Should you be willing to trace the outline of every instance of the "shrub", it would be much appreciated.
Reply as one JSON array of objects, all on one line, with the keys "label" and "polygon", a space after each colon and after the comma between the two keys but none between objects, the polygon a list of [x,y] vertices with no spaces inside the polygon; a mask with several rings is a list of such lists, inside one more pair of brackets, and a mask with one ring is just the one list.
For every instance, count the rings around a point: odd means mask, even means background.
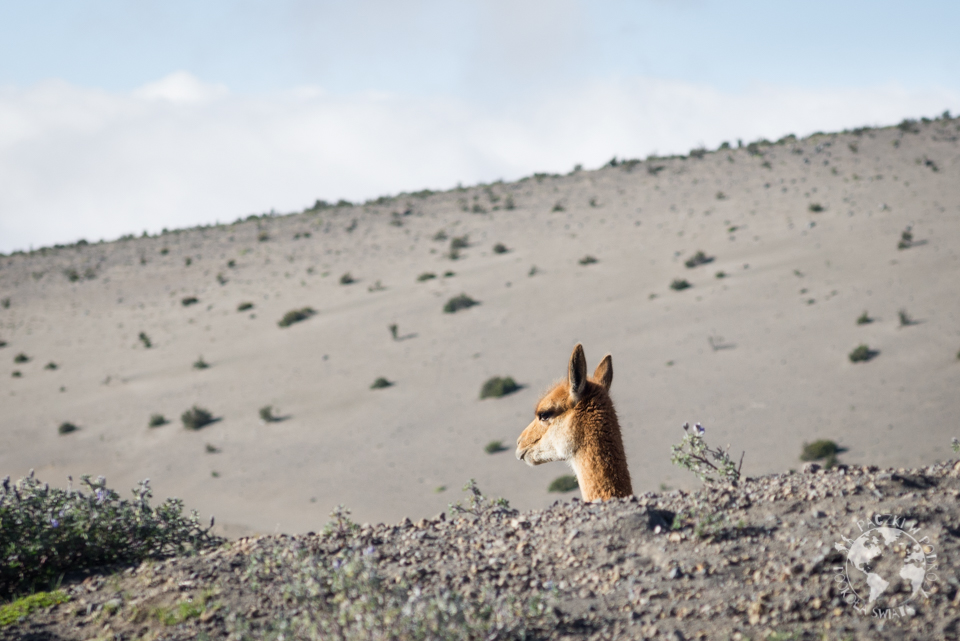
[{"label": "shrub", "polygon": [[729,444],[726,449],[708,447],[704,439],[705,429],[700,423],[696,423],[691,430],[689,423],[684,423],[682,427],[685,434],[680,444],[672,446],[672,452],[671,463],[692,472],[703,482],[713,482],[717,480],[724,480],[734,485],[738,484],[742,467],[743,453],[738,464],[729,456]]},{"label": "shrub", "polygon": [[599,262],[596,258],[591,255],[587,255],[579,259],[578,263],[584,266],[592,264]]},{"label": "shrub", "polygon": [[399,340],[398,329],[398,325],[394,323],[389,325],[388,328],[393,340],[395,341]]},{"label": "shrub", "polygon": [[879,353],[874,350],[872,350],[865,344],[861,344],[852,351],[848,356],[850,361],[854,363],[862,362],[866,362],[872,359]]},{"label": "shrub", "polygon": [[675,279],[670,283],[670,288],[676,291],[682,291],[693,286],[685,279]]},{"label": "shrub", "polygon": [[222,286],[226,284],[229,280],[222,274],[224,273],[218,273],[216,277],[217,282]]},{"label": "shrub", "polygon": [[579,486],[576,475],[564,475],[554,479],[548,486],[548,492],[555,493],[564,493],[576,490]]},{"label": "shrub", "polygon": [[510,250],[502,243],[496,243],[493,248],[493,252],[497,254],[503,254],[508,252]]},{"label": "shrub", "polygon": [[219,453],[222,451],[221,450],[212,444],[206,442],[205,447],[205,452],[209,454]]},{"label": "shrub", "polygon": [[15,378],[21,378],[22,376],[22,372],[18,370],[14,370],[11,375]]},{"label": "shrub", "polygon": [[509,448],[503,445],[501,440],[495,440],[490,442],[484,447],[484,451],[488,454],[493,454],[508,450]]},{"label": "shrub", "polygon": [[480,393],[480,399],[491,398],[499,398],[517,391],[522,388],[510,377],[492,377],[483,384]]},{"label": "shrub", "polygon": [[455,313],[460,310],[469,308],[481,304],[463,293],[458,296],[448,300],[443,309],[444,313]]},{"label": "shrub", "polygon": [[822,439],[809,443],[805,443],[799,459],[803,461],[813,461],[827,459],[834,457],[843,450],[834,441],[826,439]]},{"label": "shrub", "polygon": [[192,408],[184,412],[181,416],[182,423],[185,429],[194,430],[198,430],[212,423],[216,420],[211,413],[207,410],[194,405]]},{"label": "shrub", "polygon": [[0,299],[0,306],[5,309],[9,309],[11,304],[11,298],[9,297],[5,297],[2,299]]},{"label": "shrub", "polygon": [[417,282],[424,282],[428,280],[435,279],[437,275],[431,272],[425,272],[420,274],[417,278]]},{"label": "shrub", "polygon": [[268,232],[264,230],[263,230],[258,233],[257,238],[258,242],[264,242],[268,241],[270,237]]},{"label": "shrub", "polygon": [[858,325],[863,325],[872,323],[875,320],[869,316],[866,310],[857,318],[856,323]]},{"label": "shrub", "polygon": [[341,285],[349,285],[355,283],[356,281],[348,271],[340,277],[339,281]]},{"label": "shrub", "polygon": [[152,347],[152,342],[148,335],[144,332],[140,332],[138,338],[144,347],[148,349]]},{"label": "shrub", "polygon": [[148,427],[153,428],[165,425],[169,422],[163,415],[158,413],[151,414],[148,423]]},{"label": "shrub", "polygon": [[192,258],[190,257],[186,257],[184,261],[185,266],[189,266],[188,267],[192,264]]},{"label": "shrub", "polygon": [[565,209],[562,204],[561,201],[557,201],[553,207],[551,211],[554,212],[561,212],[565,211]]},{"label": "shrub", "polygon": [[823,212],[825,208],[819,203],[811,203],[808,207],[809,211],[813,213],[819,213]]},{"label": "shrub", "polygon": [[700,265],[709,263],[714,261],[714,257],[707,256],[703,251],[697,251],[693,256],[686,260],[684,264],[688,268],[694,268]]},{"label": "shrub", "polygon": [[51,584],[65,573],[101,566],[136,563],[146,558],[181,554],[219,545],[222,540],[210,534],[209,529],[201,527],[195,511],[188,517],[182,515],[183,503],[176,498],[155,507],[150,505],[152,494],[147,481],[141,481],[131,501],[120,499],[119,495],[107,487],[103,476],[92,482],[88,476],[80,477],[90,493],[69,488],[65,491],[41,483],[31,475],[11,485],[9,477],[4,478],[0,490],[0,595],[7,596]]},{"label": "shrub", "polygon": [[508,194],[505,199],[504,204],[504,210],[514,210],[516,206],[512,196]]},{"label": "shrub", "polygon": [[454,277],[455,276],[455,272],[451,271],[447,270],[449,271],[445,271],[443,275],[444,278]]},{"label": "shrub", "polygon": [[0,348],[6,347],[8,343],[6,341],[2,340],[0,340]]},{"label": "shrub", "polygon": [[443,241],[447,239],[448,237],[445,231],[444,230],[440,230],[431,238],[435,241]]},{"label": "shrub", "polygon": [[44,369],[50,370],[54,370],[58,369],[58,365],[54,362],[52,361],[45,365]]},{"label": "shrub", "polygon": [[726,277],[726,276],[725,272],[721,270],[721,271],[716,272],[715,277],[718,279],[722,279]]},{"label": "shrub", "polygon": [[209,364],[205,362],[201,354],[193,364],[193,368],[198,369],[205,369],[209,367]]},{"label": "shrub", "polygon": [[912,229],[909,225],[901,234],[901,238],[898,244],[898,249],[903,250],[911,247],[913,243]]},{"label": "shrub", "polygon": [[188,297],[184,297],[181,301],[182,306],[186,307],[195,304],[199,302],[198,298],[194,296],[189,296]]},{"label": "shrub", "polygon": [[279,416],[273,414],[273,406],[271,405],[260,407],[259,412],[260,419],[266,422],[276,422],[280,420]]},{"label": "shrub", "polygon": [[285,328],[294,324],[305,320],[316,314],[315,310],[309,307],[306,307],[301,309],[288,311],[278,323],[278,327]]},{"label": "shrub", "polygon": [[235,268],[236,266],[236,260],[234,259],[230,259],[227,263],[227,267],[230,268]]},{"label": "shrub", "polygon": [[30,357],[29,357],[24,353],[18,353],[14,358],[14,363],[20,364],[21,363],[25,363],[30,361]]},{"label": "shrub", "polygon": [[252,309],[255,305],[251,302],[241,302],[237,307],[237,312],[243,312]]},{"label": "shrub", "polygon": [[371,384],[370,389],[381,389],[389,387],[395,384],[384,377],[379,377]]},{"label": "shrub", "polygon": [[917,321],[913,320],[909,315],[905,309],[901,309],[898,311],[898,315],[900,327],[903,327],[913,325],[917,323]]},{"label": "shrub", "polygon": [[58,433],[62,435],[71,433],[80,430],[77,426],[69,422],[62,422],[58,428]]}]

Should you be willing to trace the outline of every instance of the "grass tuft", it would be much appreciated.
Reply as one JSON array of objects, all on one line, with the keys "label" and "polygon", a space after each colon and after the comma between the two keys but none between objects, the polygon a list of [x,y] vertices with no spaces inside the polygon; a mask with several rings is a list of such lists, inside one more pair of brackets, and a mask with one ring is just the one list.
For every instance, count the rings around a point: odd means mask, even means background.
[{"label": "grass tuft", "polygon": [[394,383],[383,377],[379,377],[371,384],[370,389],[374,390],[386,388],[394,385]]},{"label": "grass tuft", "polygon": [[487,380],[482,386],[480,393],[480,399],[491,398],[499,398],[515,392],[522,388],[516,383],[513,378],[509,377],[493,377]]},{"label": "grass tuft", "polygon": [[72,423],[68,422],[62,422],[58,428],[58,433],[62,435],[71,433],[80,430],[77,426]]},{"label": "grass tuft", "polygon": [[181,416],[181,420],[185,429],[194,430],[198,430],[216,421],[211,413],[207,410],[194,405],[192,408],[184,412]]},{"label": "grass tuft", "polygon": [[694,268],[700,265],[709,263],[715,261],[714,257],[708,256],[702,251],[697,251],[693,256],[686,260],[684,264],[688,268]]},{"label": "grass tuft", "polygon": [[51,592],[38,592],[15,600],[0,607],[0,627],[11,625],[25,619],[33,612],[37,610],[50,607],[69,601],[69,597],[62,589]]},{"label": "grass tuft", "polygon": [[206,363],[201,355],[192,365],[193,368],[202,370],[210,367],[208,363]]},{"label": "grass tuft", "polygon": [[591,255],[586,255],[580,259],[579,259],[578,263],[584,266],[592,264],[599,262],[596,258]]},{"label": "grass tuft", "polygon": [[162,414],[156,413],[152,413],[148,422],[148,427],[153,428],[159,427],[164,425],[169,422]]},{"label": "grass tuft", "polygon": [[461,310],[480,304],[480,303],[463,293],[458,296],[450,299],[444,306],[443,311],[445,313],[455,313]]},{"label": "grass tuft", "polygon": [[294,324],[305,320],[316,314],[315,310],[309,307],[306,307],[301,309],[288,311],[278,323],[278,327],[285,328]]},{"label": "grass tuft", "polygon": [[555,493],[564,493],[572,491],[579,487],[576,475],[564,475],[554,479],[548,486],[548,492]]},{"label": "grass tuft", "polygon": [[854,363],[863,362],[867,362],[874,358],[879,352],[870,349],[868,345],[864,344],[861,344],[853,350],[848,356],[849,360]]},{"label": "grass tuft", "polygon": [[253,308],[254,304],[251,302],[242,302],[238,304],[237,309],[238,312],[242,312],[247,311]]},{"label": "grass tuft", "polygon": [[670,288],[676,291],[682,291],[693,286],[685,279],[675,279],[670,283]]},{"label": "grass tuft", "polygon": [[509,448],[503,445],[502,441],[498,440],[494,440],[489,442],[484,448],[484,451],[488,454],[495,454],[503,451],[507,451]]},{"label": "grass tuft", "polygon": [[182,298],[181,302],[182,306],[186,307],[195,304],[199,302],[198,298],[194,296],[190,296]]},{"label": "grass tuft", "polygon": [[866,310],[857,318],[856,323],[858,325],[863,325],[872,323],[875,320],[869,316]]}]

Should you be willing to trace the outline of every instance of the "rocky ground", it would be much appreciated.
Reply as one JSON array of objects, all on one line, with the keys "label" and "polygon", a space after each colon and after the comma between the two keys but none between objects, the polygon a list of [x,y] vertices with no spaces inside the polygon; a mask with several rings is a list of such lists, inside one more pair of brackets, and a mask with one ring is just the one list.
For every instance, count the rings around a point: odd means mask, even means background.
[{"label": "rocky ground", "polygon": [[[960,461],[947,461],[922,469],[900,470],[842,465],[827,471],[809,463],[804,471],[743,480],[738,486],[706,486],[695,492],[653,493],[597,504],[560,500],[547,509],[522,513],[486,502],[472,513],[454,512],[415,522],[352,526],[348,521],[334,522],[324,533],[240,539],[194,557],[169,559],[65,581],[69,600],[0,630],[0,639],[176,639],[275,638],[282,626],[307,612],[323,611],[312,599],[334,599],[290,588],[302,584],[303,559],[316,566],[340,567],[338,559],[361,558],[390,586],[419,587],[424,594],[446,593],[474,600],[543,597],[550,607],[511,630],[538,638],[795,639],[954,639],[960,636],[960,585],[953,567],[960,554]],[[893,581],[863,615],[847,587],[868,598],[864,576],[846,561],[845,548],[872,526],[897,524],[923,546],[919,566],[926,570],[920,593],[912,597],[910,583],[896,584],[898,562],[912,551],[890,546],[871,569]],[[850,584],[840,575],[847,568]]]}]

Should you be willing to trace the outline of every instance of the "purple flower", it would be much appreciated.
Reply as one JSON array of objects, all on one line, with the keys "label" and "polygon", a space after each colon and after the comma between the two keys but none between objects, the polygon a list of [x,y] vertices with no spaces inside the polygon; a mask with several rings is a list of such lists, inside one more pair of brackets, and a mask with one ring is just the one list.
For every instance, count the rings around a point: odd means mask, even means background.
[{"label": "purple flower", "polygon": [[52,527],[55,528],[59,527],[60,524],[58,520],[54,518],[53,517],[50,521]]},{"label": "purple flower", "polygon": [[334,569],[338,569],[343,565],[343,561],[340,559],[335,559],[332,565]]},{"label": "purple flower", "polygon": [[103,503],[103,502],[106,498],[106,492],[102,489],[97,489],[96,494],[97,502],[99,503]]},{"label": "purple flower", "polygon": [[705,428],[699,423],[695,423],[695,429],[697,433],[697,434],[702,436],[705,432]]},{"label": "purple flower", "polygon": [[375,547],[371,545],[364,549],[363,553],[366,557],[375,553]]}]

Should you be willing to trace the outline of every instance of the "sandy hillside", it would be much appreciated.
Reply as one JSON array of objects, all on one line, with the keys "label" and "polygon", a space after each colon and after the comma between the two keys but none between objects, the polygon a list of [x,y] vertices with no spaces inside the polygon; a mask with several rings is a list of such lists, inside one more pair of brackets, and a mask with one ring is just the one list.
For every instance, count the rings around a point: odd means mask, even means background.
[{"label": "sandy hillside", "polygon": [[[636,491],[695,486],[696,479],[668,462],[684,420],[704,423],[709,441],[745,452],[744,473],[753,475],[795,468],[803,442],[829,437],[847,448],[841,461],[886,466],[919,466],[946,457],[960,405],[960,119],[927,122],[638,162],[437,193],[406,194],[352,207],[336,207],[141,238],[42,250],[0,258],[0,355],[7,371],[0,376],[0,475],[22,476],[33,467],[41,479],[63,485],[68,474],[103,474],[119,490],[149,476],[158,496],[178,496],[204,514],[214,513],[224,533],[316,531],[336,503],[349,505],[358,521],[388,522],[440,513],[468,479],[521,510],[545,507],[557,497],[546,486],[569,469],[557,463],[532,469],[514,460],[512,447],[543,389],[563,374],[573,344],[583,342],[591,368],[609,351],[616,367],[613,387]],[[523,389],[504,398],[479,400],[480,385],[491,376],[512,376]],[[195,403],[221,419],[198,431],[185,431],[178,417]],[[481,304],[450,315],[442,312],[445,302],[463,292]],[[286,312],[310,306],[317,315],[284,329],[276,324]],[[869,362],[851,363],[847,354],[862,343],[877,353]],[[262,423],[257,411],[267,404],[285,420]],[[691,269],[683,263],[699,250],[714,260]],[[448,257],[453,237],[469,238],[456,261]],[[483,446],[501,439],[509,450],[487,455]],[[902,232],[910,226],[912,245],[898,250]],[[693,287],[674,292],[673,279],[686,279]],[[154,412],[171,422],[149,429]],[[370,390],[381,375],[395,385]],[[65,420],[80,430],[57,434]],[[864,310],[874,322],[856,324]],[[192,367],[201,355],[208,369]]]}]

